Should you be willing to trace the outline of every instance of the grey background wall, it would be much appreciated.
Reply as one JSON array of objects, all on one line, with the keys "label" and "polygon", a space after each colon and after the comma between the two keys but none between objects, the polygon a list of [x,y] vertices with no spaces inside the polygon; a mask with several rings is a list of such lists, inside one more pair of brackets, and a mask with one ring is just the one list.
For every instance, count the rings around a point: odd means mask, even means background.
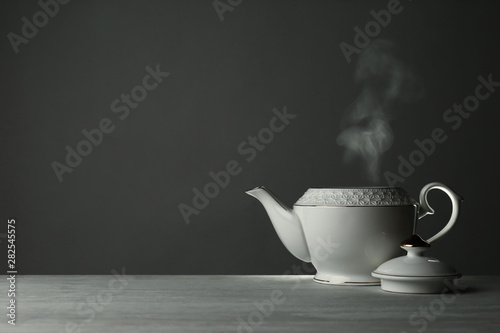
[{"label": "grey background wall", "polygon": [[[243,194],[246,189],[265,184],[288,204],[293,204],[309,186],[387,186],[386,172],[398,173],[399,156],[407,158],[417,147],[414,141],[429,138],[434,128],[442,128],[447,138],[402,182],[397,182],[417,198],[420,187],[431,181],[442,181],[465,197],[461,218],[452,233],[434,245],[432,254],[467,274],[500,274],[500,268],[489,261],[498,253],[498,134],[500,91],[493,91],[461,122],[442,119],[446,111],[476,92],[480,76],[500,82],[498,5],[487,1],[402,1],[386,26],[371,31],[371,46],[359,47],[369,64],[360,61],[362,54],[353,53],[349,64],[339,45],[343,42],[355,46],[355,26],[364,31],[366,23],[375,20],[370,11],[386,10],[389,1],[244,1],[224,12],[220,18],[211,1],[74,1],[59,5],[58,12],[44,22],[41,6],[34,1],[4,1],[0,15],[1,95],[1,250],[6,253],[6,221],[10,216],[17,219],[17,259],[20,274],[105,274],[125,266],[127,274],[281,274],[298,262],[280,242],[259,202]],[[372,102],[389,101],[368,118],[382,119],[392,135],[380,156],[377,182],[367,176],[366,163],[359,157],[346,164],[345,149],[336,139],[348,127],[369,128],[369,123],[352,123],[352,109],[367,96],[376,97]],[[212,180],[209,173],[223,170],[232,159],[240,165],[239,173],[196,215],[190,215],[188,225],[179,210],[179,204],[193,206],[194,189],[201,189]],[[297,116],[260,151],[242,153],[237,148],[269,125],[274,109],[281,110]],[[60,182],[53,167],[54,161],[66,165],[67,146],[74,150],[85,137],[82,131],[96,129],[104,118],[102,141],[79,162],[74,156],[72,172],[62,172]],[[430,193],[430,201],[437,214],[422,221],[418,232],[427,237],[444,225],[451,207],[443,193]],[[148,91],[141,88],[148,67],[171,74],[147,79]],[[29,38],[23,37],[24,16],[31,23],[35,13],[39,32],[24,28]],[[133,92],[140,102],[127,107],[121,96]],[[397,98],[388,97],[393,83],[398,84]],[[94,142],[102,140],[94,131]],[[87,154],[85,143],[79,147]]]}]

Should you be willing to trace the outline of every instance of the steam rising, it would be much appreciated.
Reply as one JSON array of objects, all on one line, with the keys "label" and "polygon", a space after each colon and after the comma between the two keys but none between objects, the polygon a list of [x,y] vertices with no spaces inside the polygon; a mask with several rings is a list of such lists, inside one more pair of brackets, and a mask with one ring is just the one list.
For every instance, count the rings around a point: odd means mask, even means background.
[{"label": "steam rising", "polygon": [[389,113],[395,101],[408,102],[415,99],[416,80],[406,66],[394,56],[392,43],[385,40],[377,40],[372,42],[363,51],[358,60],[355,71],[355,82],[362,85],[362,91],[356,99],[348,108],[342,125],[343,129],[337,138],[337,143],[345,148],[344,162],[351,162],[355,157],[359,157],[365,162],[367,174],[370,181],[374,183],[379,181],[382,154],[390,148],[394,140],[394,136],[389,123]]}]

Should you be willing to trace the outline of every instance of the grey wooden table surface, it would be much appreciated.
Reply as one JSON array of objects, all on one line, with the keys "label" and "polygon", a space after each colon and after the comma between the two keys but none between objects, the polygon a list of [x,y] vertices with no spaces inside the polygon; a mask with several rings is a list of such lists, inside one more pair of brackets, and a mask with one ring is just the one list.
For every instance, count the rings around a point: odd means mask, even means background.
[{"label": "grey wooden table surface", "polygon": [[84,332],[281,332],[500,332],[500,277],[467,276],[461,279],[458,286],[446,294],[426,295],[395,294],[384,292],[378,287],[345,287],[321,285],[313,282],[310,276],[134,276],[116,274],[104,276],[17,276],[16,287],[16,326],[7,323],[8,282],[5,276],[0,283],[0,302],[2,310],[0,332],[35,332],[39,333]]}]

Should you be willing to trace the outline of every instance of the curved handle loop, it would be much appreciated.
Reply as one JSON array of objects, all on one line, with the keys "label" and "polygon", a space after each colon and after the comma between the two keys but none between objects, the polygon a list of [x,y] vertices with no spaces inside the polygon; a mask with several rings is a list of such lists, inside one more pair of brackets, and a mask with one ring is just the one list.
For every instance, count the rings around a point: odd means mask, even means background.
[{"label": "curved handle loop", "polygon": [[452,203],[452,211],[450,219],[444,228],[432,237],[427,240],[428,243],[432,243],[445,235],[453,226],[457,220],[459,215],[460,202],[463,201],[463,198],[457,194],[448,187],[443,184],[437,182],[433,182],[428,184],[422,188],[419,199],[420,203],[418,214],[418,218],[420,219],[427,215],[431,215],[434,214],[434,210],[430,206],[427,200],[427,196],[428,192],[434,189],[438,189],[444,192],[449,196]]}]

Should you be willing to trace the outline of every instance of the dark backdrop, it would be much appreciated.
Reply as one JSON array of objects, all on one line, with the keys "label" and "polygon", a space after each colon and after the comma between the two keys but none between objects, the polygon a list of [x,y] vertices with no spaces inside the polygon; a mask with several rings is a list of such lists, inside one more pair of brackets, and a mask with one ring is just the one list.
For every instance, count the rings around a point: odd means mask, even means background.
[{"label": "dark backdrop", "polygon": [[[53,17],[35,14],[43,9],[34,1],[2,2],[0,29],[4,38],[0,45],[1,65],[1,239],[5,254],[7,218],[17,218],[17,263],[20,274],[105,274],[125,266],[127,274],[281,274],[298,262],[281,244],[260,203],[244,194],[245,189],[264,184],[291,206],[308,187],[386,185],[385,172],[397,173],[398,156],[406,157],[417,148],[413,140],[429,138],[433,129],[442,128],[448,138],[399,184],[416,198],[421,187],[431,181],[442,181],[465,197],[462,214],[455,228],[432,248],[432,254],[466,274],[500,274],[499,266],[490,262],[498,252],[498,134],[500,91],[492,92],[461,124],[443,121],[444,112],[474,93],[480,76],[500,82],[498,5],[492,1],[402,1],[385,27],[372,26],[370,46],[359,48],[349,64],[339,45],[344,42],[354,46],[355,29],[375,19],[369,12],[387,9],[388,1],[235,1],[219,16],[211,1],[74,1],[51,8]],[[362,156],[378,159],[377,181],[367,176],[366,163],[355,155],[350,164],[345,161],[346,148],[336,140],[345,128],[370,129],[370,119],[380,119],[394,140]],[[231,159],[240,164],[239,173],[187,223],[179,211],[179,204],[193,206],[194,188],[202,190],[211,180],[209,173],[224,170]],[[66,165],[67,146],[74,150],[85,137],[81,130],[94,130],[105,117],[113,128],[71,172],[64,172],[60,182],[52,165]],[[275,107],[280,113],[284,108],[296,117],[248,162],[251,153],[242,154],[237,148],[269,125]],[[125,102],[119,101],[120,112],[112,112],[111,103],[133,90],[140,100],[146,90],[140,88],[149,66],[154,71],[157,65],[162,73],[158,85],[125,117]],[[451,207],[443,193],[430,193],[430,201],[438,213],[425,219],[417,230],[427,237],[444,225]],[[34,13],[40,26],[36,35],[21,42],[24,16],[32,23]],[[368,118],[356,119],[356,103],[367,98]],[[392,83],[401,88],[391,96]],[[375,112],[370,107],[370,100],[379,107]]]}]

